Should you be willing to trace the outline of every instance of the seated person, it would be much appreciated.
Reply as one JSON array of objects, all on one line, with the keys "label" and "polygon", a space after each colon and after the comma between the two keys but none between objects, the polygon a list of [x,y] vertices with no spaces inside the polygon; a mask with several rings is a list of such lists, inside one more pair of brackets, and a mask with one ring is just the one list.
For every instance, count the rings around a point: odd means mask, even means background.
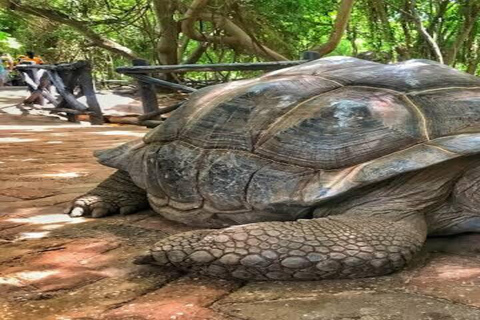
[{"label": "seated person", "polygon": [[27,51],[25,55],[20,56],[17,58],[18,62],[17,64],[44,64],[44,62],[42,58],[34,53],[33,51]]}]

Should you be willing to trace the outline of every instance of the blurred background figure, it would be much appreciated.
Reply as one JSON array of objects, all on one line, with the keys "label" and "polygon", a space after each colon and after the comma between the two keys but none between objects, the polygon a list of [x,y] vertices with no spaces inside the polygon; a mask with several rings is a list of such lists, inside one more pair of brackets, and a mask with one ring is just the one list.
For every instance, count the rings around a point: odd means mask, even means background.
[{"label": "blurred background figure", "polygon": [[[44,64],[43,59],[32,51],[26,51],[25,55],[21,55],[16,58],[15,65],[39,65]],[[26,70],[22,73],[20,73],[21,77],[21,81],[25,83],[28,87],[30,92],[32,92],[36,89],[26,80],[25,76],[28,76],[33,82],[38,81],[42,71]]]},{"label": "blurred background figure", "polygon": [[17,64],[30,64],[28,65],[37,64],[44,64],[44,62],[42,58],[34,53],[33,51],[27,51],[25,55],[22,55],[17,58]]},{"label": "blurred background figure", "polygon": [[6,53],[0,52],[0,87],[2,87],[7,84],[7,83],[9,79],[9,74],[10,72],[13,68],[13,61],[12,57],[8,54]]}]

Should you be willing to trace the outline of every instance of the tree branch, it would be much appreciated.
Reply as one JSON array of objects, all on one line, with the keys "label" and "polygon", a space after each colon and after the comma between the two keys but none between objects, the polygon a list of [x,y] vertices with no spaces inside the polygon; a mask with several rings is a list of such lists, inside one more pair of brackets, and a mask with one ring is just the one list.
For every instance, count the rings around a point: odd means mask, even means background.
[{"label": "tree branch", "polygon": [[97,46],[129,59],[139,58],[132,50],[114,41],[97,34],[96,32],[89,28],[88,23],[71,18],[63,13],[52,9],[44,9],[35,7],[18,2],[20,1],[8,0],[2,0],[0,3],[0,7],[10,10],[22,12],[28,14],[67,25],[73,28],[78,32],[84,35],[93,43]]},{"label": "tree branch", "polygon": [[176,10],[176,1],[170,0],[154,0],[153,3],[154,10],[161,32],[160,38],[157,45],[157,49],[160,61],[160,63],[168,65],[177,64],[177,46],[178,40],[177,23],[173,17]]},{"label": "tree branch", "polygon": [[[221,15],[204,11],[204,10],[209,0],[194,0],[185,14],[184,19],[182,22],[182,32],[190,38],[198,41],[228,45],[235,50],[245,50],[268,59],[281,60],[288,60],[286,57],[263,45],[256,43],[244,30],[227,18]],[[217,27],[223,30],[228,35],[226,36],[205,35],[196,30],[195,25],[197,20],[210,21]]]},{"label": "tree branch", "polygon": [[326,43],[312,48],[311,51],[317,51],[321,57],[333,51],[339,44],[347,26],[354,4],[355,0],[342,0],[340,3],[336,19],[334,25],[334,27],[330,35],[329,39]]}]

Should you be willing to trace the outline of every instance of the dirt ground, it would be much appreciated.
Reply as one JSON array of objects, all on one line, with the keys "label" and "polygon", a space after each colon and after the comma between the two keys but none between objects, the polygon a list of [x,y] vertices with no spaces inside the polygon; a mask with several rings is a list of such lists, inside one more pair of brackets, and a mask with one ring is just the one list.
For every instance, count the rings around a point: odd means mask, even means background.
[{"label": "dirt ground", "polygon": [[[406,271],[376,279],[298,282],[235,282],[192,276],[153,267],[133,265],[132,259],[160,239],[168,235],[188,230],[185,226],[166,221],[150,210],[127,216],[114,216],[102,219],[73,219],[62,213],[68,202],[88,191],[114,171],[97,164],[92,154],[93,150],[111,147],[142,136],[147,129],[130,126],[108,126],[70,125],[60,120],[46,117],[5,115],[0,112],[0,320],[130,319],[135,320],[150,319],[167,320],[194,319],[309,320],[401,320],[443,320],[480,319],[480,235],[467,235],[459,237],[431,239],[425,249]],[[4,90],[0,94],[0,107],[21,101],[22,93]]]}]

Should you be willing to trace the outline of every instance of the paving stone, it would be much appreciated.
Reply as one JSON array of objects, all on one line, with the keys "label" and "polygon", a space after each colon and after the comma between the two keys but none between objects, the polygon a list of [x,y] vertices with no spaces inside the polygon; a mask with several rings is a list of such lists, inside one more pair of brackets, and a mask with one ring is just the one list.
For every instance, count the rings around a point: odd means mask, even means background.
[{"label": "paving stone", "polygon": [[9,196],[0,195],[0,202],[9,202],[18,201],[21,199],[13,197]]},{"label": "paving stone", "polygon": [[413,292],[444,299],[477,307],[480,307],[480,258],[450,255],[439,255],[430,260],[427,265],[417,271],[416,275],[410,279],[407,289]]},{"label": "paving stone", "polygon": [[12,210],[17,208],[41,206],[41,207],[48,206],[54,206],[63,203],[67,203],[79,196],[83,193],[70,193],[68,194],[61,194],[43,198],[39,199],[19,201],[15,202],[8,202],[4,204],[0,204],[0,212],[4,212],[7,213]]},{"label": "paving stone", "polygon": [[51,235],[52,231],[70,225],[75,225],[89,221],[86,219],[73,219],[64,214],[65,206],[59,207],[29,208],[17,208],[9,210],[0,217],[0,238],[5,240],[16,241],[24,241],[45,238]]},{"label": "paving stone", "polygon": [[1,225],[0,226],[0,232],[8,230],[14,228],[16,228],[23,225],[22,223],[18,223],[10,221],[2,221]]},{"label": "paving stone", "polygon": [[20,246],[17,242],[11,241],[0,244],[1,255],[0,256],[0,264],[3,268],[0,268],[0,274],[2,274],[4,268],[17,265],[23,261],[29,259],[31,254],[53,250],[58,250],[56,249],[61,248],[67,243],[73,241],[69,239],[49,239],[36,239],[23,242]]},{"label": "paving stone", "polygon": [[13,188],[8,189],[0,190],[0,195],[9,197],[13,197],[17,199],[27,200],[32,199],[36,199],[51,196],[58,194],[57,190],[45,188],[34,188],[19,187]]},{"label": "paving stone", "polygon": [[[43,217],[41,219],[42,222],[49,219],[44,219],[45,216],[49,216],[53,214],[63,214],[65,207],[66,206],[61,204],[56,206],[38,207],[30,207],[16,208],[11,210],[0,212],[0,221],[3,222],[9,222],[7,221],[26,223],[30,223],[31,221],[25,219],[32,217]],[[40,222],[38,218],[33,219],[37,221],[36,223]]]},{"label": "paving stone", "polygon": [[125,247],[143,251],[147,249],[149,245],[152,245],[158,241],[169,235],[169,233],[161,230],[141,228],[127,221],[135,221],[136,215],[132,215],[127,217],[117,216],[113,216],[100,219],[85,219],[83,223],[71,224],[67,224],[57,229],[51,231],[49,237],[78,239],[92,237],[102,238],[111,236],[116,238],[123,243],[122,248]]},{"label": "paving stone", "polygon": [[[23,262],[23,266],[10,267],[1,272],[1,280],[7,284],[11,283],[20,289],[25,286],[34,286],[36,290],[44,292],[48,291],[63,290],[70,289],[96,281],[106,276],[101,268],[106,266],[108,262],[100,256],[108,251],[118,248],[119,244],[115,239],[81,239],[64,245],[53,250],[44,251]],[[98,256],[100,259],[93,259]]]},{"label": "paving stone", "polygon": [[102,320],[133,319],[175,320],[223,320],[225,317],[207,308],[206,307],[238,287],[239,283],[214,279],[200,278],[184,278],[173,282],[164,287],[146,295],[118,308],[112,310],[104,314]]},{"label": "paving stone", "polygon": [[150,211],[149,215],[143,219],[135,222],[134,221],[133,225],[143,228],[148,229],[161,230],[166,233],[173,234],[181,232],[186,232],[195,229],[194,227],[188,226],[168,220],[164,218],[157,213]]},{"label": "paving stone", "polygon": [[[480,316],[480,310],[475,308],[423,296],[399,292],[384,292],[372,290],[351,290],[347,287],[333,292],[322,292],[320,284],[317,291],[307,297],[298,294],[292,286],[292,290],[281,293],[275,292],[275,299],[271,300],[269,295],[257,296],[255,288],[256,284],[252,284],[234,293],[227,301],[223,300],[215,304],[214,308],[224,314],[242,319],[257,320],[349,320],[477,320]],[[248,296],[247,299],[235,301],[242,296]],[[267,291],[279,289],[275,287]]]},{"label": "paving stone", "polygon": [[86,285],[74,290],[65,291],[48,296],[48,294],[31,292],[19,292],[12,299],[21,307],[16,310],[9,311],[15,319],[20,319],[25,320],[32,319],[71,319],[86,318],[99,319],[102,313],[117,306],[128,302],[139,296],[142,296],[164,285],[179,276],[176,272],[167,273],[152,267],[138,266],[133,265],[130,272],[122,276],[107,278]]}]

